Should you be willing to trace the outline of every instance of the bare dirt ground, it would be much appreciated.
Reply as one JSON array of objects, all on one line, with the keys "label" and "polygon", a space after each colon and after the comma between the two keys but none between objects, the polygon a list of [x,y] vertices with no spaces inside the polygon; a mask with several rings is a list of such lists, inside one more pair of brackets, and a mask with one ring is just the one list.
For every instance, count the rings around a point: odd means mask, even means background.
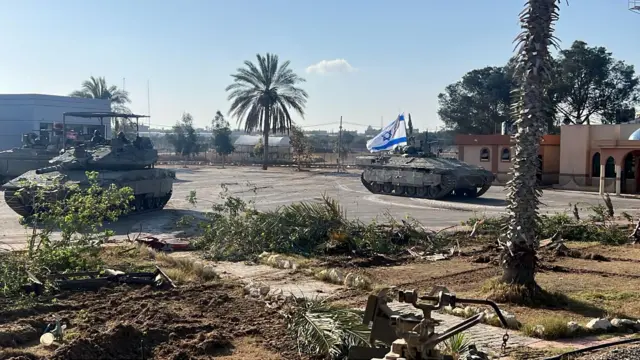
[{"label": "bare dirt ground", "polygon": [[[203,285],[190,285],[170,290],[155,290],[148,287],[135,289],[125,286],[119,288],[65,295],[58,298],[56,303],[18,311],[0,311],[0,359],[50,359],[54,360],[131,359],[214,359],[308,359],[298,354],[295,340],[286,330],[284,318],[275,311],[265,307],[263,303],[245,298],[239,286],[223,283],[212,283]],[[39,338],[47,324],[55,321],[56,316],[68,324],[65,340],[61,345],[47,348],[39,344]]]}]

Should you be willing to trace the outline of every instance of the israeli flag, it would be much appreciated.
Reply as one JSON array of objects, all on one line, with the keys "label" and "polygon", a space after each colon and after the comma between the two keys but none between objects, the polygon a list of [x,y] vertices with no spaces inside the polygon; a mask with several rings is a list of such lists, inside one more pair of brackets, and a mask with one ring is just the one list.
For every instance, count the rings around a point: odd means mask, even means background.
[{"label": "israeli flag", "polygon": [[380,133],[366,143],[368,151],[373,152],[391,150],[398,146],[407,144],[407,136],[404,116],[402,113],[398,118],[382,129]]}]

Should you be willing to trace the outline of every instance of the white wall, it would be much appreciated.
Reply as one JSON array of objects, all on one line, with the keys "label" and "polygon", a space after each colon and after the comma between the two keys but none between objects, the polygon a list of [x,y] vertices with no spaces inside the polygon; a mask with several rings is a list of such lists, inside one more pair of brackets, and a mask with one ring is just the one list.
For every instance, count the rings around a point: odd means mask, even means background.
[{"label": "white wall", "polygon": [[[39,133],[41,123],[62,123],[63,112],[110,112],[110,104],[108,100],[89,99],[60,96],[33,94],[2,94],[0,98],[0,150],[4,150],[22,146],[21,141],[22,134],[33,131]],[[67,124],[99,125],[101,120],[95,119],[67,118]],[[111,119],[104,119],[105,131],[105,137],[111,137]]]}]

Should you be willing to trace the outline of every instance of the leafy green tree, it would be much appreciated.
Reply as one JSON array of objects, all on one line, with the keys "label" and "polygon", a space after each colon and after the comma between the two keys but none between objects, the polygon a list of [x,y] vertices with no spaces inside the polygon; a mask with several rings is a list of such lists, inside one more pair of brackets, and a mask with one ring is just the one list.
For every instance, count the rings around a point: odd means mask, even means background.
[{"label": "leafy green tree", "polygon": [[553,35],[553,23],[557,20],[559,7],[556,0],[528,0],[520,16],[520,22],[523,30],[516,40],[518,44],[516,75],[521,88],[513,94],[516,101],[513,108],[517,131],[515,135],[514,153],[511,171],[512,178],[507,185],[507,204],[508,222],[504,236],[504,243],[501,259],[503,270],[502,282],[514,288],[525,289],[534,298],[540,288],[535,281],[537,238],[537,225],[540,221],[538,210],[541,191],[537,184],[537,176],[539,164],[538,151],[543,129],[549,115],[548,109],[549,105],[546,90],[551,84],[551,76],[553,69],[553,62],[549,49],[550,45],[556,45]]},{"label": "leafy green tree", "polygon": [[614,59],[611,53],[604,47],[590,47],[583,41],[575,41],[569,49],[560,50],[558,59],[560,70],[560,95],[561,102],[558,109],[566,123],[581,124],[589,124],[595,121],[605,123],[616,123],[624,120],[639,99],[640,80],[636,75],[634,66]]},{"label": "leafy green tree", "polygon": [[[18,191],[16,196],[22,197],[23,201],[37,211],[28,219],[21,219],[28,231],[26,252],[11,252],[0,258],[0,284],[4,284],[0,289],[6,295],[16,295],[21,293],[22,285],[27,282],[27,270],[38,278],[50,272],[68,272],[96,270],[100,264],[99,253],[101,247],[114,233],[103,226],[104,221],[113,222],[131,211],[134,198],[132,189],[128,187],[101,186],[98,172],[86,172],[89,185],[81,187],[76,184],[63,184],[55,181],[43,187],[27,180],[22,181],[23,189]],[[53,238],[55,232],[59,233],[59,239]]]},{"label": "leafy green tree", "polygon": [[184,156],[191,156],[196,155],[202,150],[198,139],[198,135],[193,125],[193,117],[188,113],[184,113],[181,120],[174,125],[171,132],[165,135],[169,143],[174,147],[175,153]]},{"label": "leafy green tree", "polygon": [[226,156],[232,153],[235,149],[231,140],[231,135],[232,131],[230,129],[229,124],[224,118],[223,114],[219,111],[217,111],[212,122],[213,140],[214,149],[218,155],[222,156],[223,161],[222,166],[224,168],[226,160]]},{"label": "leafy green tree", "polygon": [[[268,148],[269,132],[288,132],[292,125],[290,113],[291,108],[304,118],[304,109],[309,94],[296,85],[305,81],[289,68],[289,60],[279,65],[279,59],[277,55],[268,53],[263,58],[260,54],[256,54],[258,66],[248,60],[244,62],[245,68],[238,68],[236,74],[231,75],[234,82],[225,89],[229,92],[228,98],[231,102],[230,113],[240,122],[244,121],[244,127],[247,132],[261,130],[263,134],[264,153],[269,154]],[[267,170],[268,156],[263,156],[263,169]]]},{"label": "leafy green tree", "polygon": [[264,155],[265,149],[262,139],[259,139],[257,143],[254,146],[253,152],[254,156],[258,157],[262,157]]},{"label": "leafy green tree", "polygon": [[298,170],[301,170],[301,166],[302,162],[311,160],[313,148],[309,139],[304,133],[300,127],[294,125],[291,129],[290,136],[290,142],[292,149],[294,155],[298,166]]},{"label": "leafy green tree", "polygon": [[333,148],[334,153],[337,153],[340,158],[342,159],[346,158],[347,154],[351,151],[351,146],[354,141],[355,137],[351,132],[343,131],[341,135],[341,140],[339,136],[334,139]]},{"label": "leafy green tree", "polygon": [[438,115],[447,128],[454,130],[460,133],[477,134],[493,134],[500,131],[502,122],[510,121],[511,90],[514,84],[506,66],[501,67],[487,67],[470,71],[459,81],[446,87],[444,92],[438,95],[439,108]]},{"label": "leafy green tree", "polygon": [[[509,126],[515,121],[511,114],[512,90],[520,88],[519,78],[514,76],[517,64],[513,57],[504,67],[487,67],[470,71],[459,81],[446,87],[445,92],[438,95],[439,106],[438,115],[445,124],[447,129],[466,134],[493,134],[500,133],[502,123],[506,122]],[[559,84],[554,81],[544,91],[548,104],[546,122],[546,133],[555,133],[559,131],[555,114],[555,109],[559,101]],[[552,60],[551,70],[554,74],[553,79],[557,78],[558,66],[556,60]]]},{"label": "leafy green tree", "polygon": [[[119,113],[132,113],[126,105],[130,103],[129,93],[123,89],[120,89],[114,85],[109,86],[104,77],[91,77],[82,83],[80,90],[74,91],[68,96],[85,98],[109,100],[111,104],[111,111]],[[124,130],[124,128],[131,128],[131,124],[127,121],[123,123],[117,119],[114,119],[114,129],[117,131]]]}]

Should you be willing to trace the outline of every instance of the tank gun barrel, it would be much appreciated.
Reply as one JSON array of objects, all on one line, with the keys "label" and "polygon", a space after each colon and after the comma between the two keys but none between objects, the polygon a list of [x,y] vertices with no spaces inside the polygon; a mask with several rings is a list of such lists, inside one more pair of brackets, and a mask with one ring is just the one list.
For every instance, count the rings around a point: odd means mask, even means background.
[{"label": "tank gun barrel", "polygon": [[51,166],[38,169],[35,170],[35,173],[38,174],[44,174],[62,170],[64,166],[60,165],[54,165],[56,166]]}]

